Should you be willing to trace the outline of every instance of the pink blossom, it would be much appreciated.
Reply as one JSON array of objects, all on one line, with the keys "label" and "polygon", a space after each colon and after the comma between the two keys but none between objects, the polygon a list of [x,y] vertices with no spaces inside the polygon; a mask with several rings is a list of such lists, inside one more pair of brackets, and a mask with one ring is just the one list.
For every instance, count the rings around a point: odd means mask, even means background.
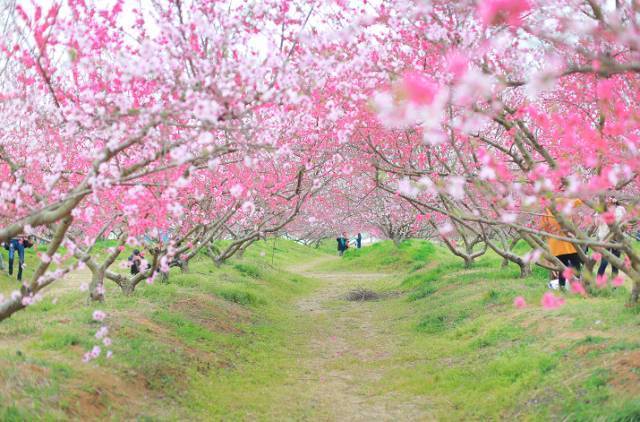
[{"label": "pink blossom", "polygon": [[592,259],[596,261],[600,261],[602,258],[602,254],[598,252],[594,252],[591,257],[592,257]]},{"label": "pink blossom", "polygon": [[496,173],[494,169],[491,166],[487,164],[482,167],[479,173],[479,178],[482,180],[487,180],[491,181],[496,179]]},{"label": "pink blossom", "polygon": [[505,23],[512,26],[517,27],[522,24],[522,15],[532,9],[529,0],[482,0],[478,6],[477,12],[480,19],[485,26],[498,25]]},{"label": "pink blossom", "polygon": [[105,319],[106,315],[107,314],[102,311],[98,310],[95,310],[93,313],[92,318],[93,316],[93,320],[98,321],[102,321]]},{"label": "pink blossom", "polygon": [[571,288],[573,292],[579,294],[583,296],[586,296],[586,291],[581,283],[577,281],[575,281],[571,283]]},{"label": "pink blossom", "polygon": [[101,339],[107,335],[108,335],[108,327],[104,326],[103,326],[96,332],[95,336],[97,339]]},{"label": "pink blossom", "polygon": [[616,287],[619,287],[623,285],[624,284],[624,280],[623,276],[619,275],[612,280],[612,285]]},{"label": "pink blossom", "polygon": [[441,225],[440,225],[438,230],[440,235],[444,237],[446,237],[446,236],[454,231],[454,226],[448,221]]},{"label": "pink blossom", "polygon": [[108,347],[109,346],[112,344],[112,340],[108,337],[105,337],[103,340],[103,342],[104,346]]},{"label": "pink blossom", "polygon": [[249,215],[252,215],[255,211],[256,208],[254,202],[250,201],[245,201],[242,205],[241,209],[242,209],[243,212]]},{"label": "pink blossom", "polygon": [[517,218],[517,214],[508,212],[501,213],[500,220],[503,222],[507,224],[511,224],[516,222]]},{"label": "pink blossom", "polygon": [[615,213],[612,211],[607,211],[601,215],[601,217],[604,223],[605,223],[608,225],[614,224],[616,221]]},{"label": "pink blossom", "polygon": [[527,253],[523,256],[523,261],[528,264],[531,263],[535,263],[539,260],[542,255],[542,251],[539,249],[534,249],[534,250]]},{"label": "pink blossom", "polygon": [[419,194],[420,190],[416,187],[414,185],[409,178],[402,178],[398,183],[398,193],[399,193],[407,197],[414,198]]},{"label": "pink blossom", "polygon": [[465,178],[460,176],[450,176],[447,180],[448,184],[447,185],[447,191],[453,198],[458,199],[463,199],[465,194],[464,188],[465,182]]},{"label": "pink blossom", "polygon": [[574,268],[568,267],[564,269],[562,273],[563,277],[567,280],[571,280],[572,279],[574,274],[573,269]]},{"label": "pink blossom", "polygon": [[447,70],[452,73],[455,79],[460,79],[466,72],[468,68],[468,58],[459,52],[452,52],[447,58]]},{"label": "pink blossom", "polygon": [[557,309],[565,304],[564,298],[555,296],[552,292],[546,292],[543,296],[541,301],[541,305],[546,309]]},{"label": "pink blossom", "polygon": [[524,297],[520,296],[519,296],[514,299],[514,306],[519,309],[525,308],[527,305],[526,301],[525,301]]},{"label": "pink blossom", "polygon": [[113,355],[113,352],[110,350],[108,350],[106,354],[106,358],[109,359],[111,359]]},{"label": "pink blossom", "polygon": [[244,190],[244,187],[240,184],[235,184],[235,185],[231,187],[230,191],[229,191],[231,195],[235,198],[239,198],[242,194]]},{"label": "pink blossom", "polygon": [[403,87],[409,100],[410,101],[416,104],[423,105],[432,103],[438,91],[438,85],[432,80],[421,73],[416,71],[408,71],[403,76]]},{"label": "pink blossom", "polygon": [[92,349],[90,353],[90,355],[92,359],[95,359],[100,356],[101,350],[100,346],[95,345]]},{"label": "pink blossom", "polygon": [[165,273],[169,272],[170,269],[169,264],[169,260],[167,256],[162,256],[160,259],[160,264],[159,268],[161,272]]},{"label": "pink blossom", "polygon": [[606,286],[607,282],[607,278],[606,274],[602,274],[604,275],[597,275],[596,278],[596,285],[600,288],[602,288]]}]

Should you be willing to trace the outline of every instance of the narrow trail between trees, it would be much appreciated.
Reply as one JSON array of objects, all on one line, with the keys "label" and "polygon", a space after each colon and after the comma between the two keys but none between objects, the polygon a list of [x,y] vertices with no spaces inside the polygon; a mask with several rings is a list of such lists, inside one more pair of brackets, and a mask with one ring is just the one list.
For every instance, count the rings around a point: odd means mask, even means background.
[{"label": "narrow trail between trees", "polygon": [[389,320],[382,311],[387,301],[402,300],[398,297],[389,297],[374,301],[352,302],[345,300],[349,291],[360,287],[369,288],[371,283],[384,279],[392,281],[395,274],[385,273],[322,272],[323,265],[339,258],[323,258],[287,269],[291,272],[321,281],[321,286],[310,295],[296,302],[299,318],[309,319],[304,332],[292,333],[292,348],[304,347],[307,351],[297,354],[298,366],[304,370],[305,376],[301,379],[293,380],[292,386],[297,392],[304,391],[306,401],[313,408],[308,411],[311,420],[387,420],[391,421],[412,420],[429,420],[435,418],[428,412],[429,404],[427,398],[401,396],[384,392],[383,378],[384,374],[404,366],[411,366],[412,362],[401,359],[399,351],[407,342],[393,329],[397,321]]}]

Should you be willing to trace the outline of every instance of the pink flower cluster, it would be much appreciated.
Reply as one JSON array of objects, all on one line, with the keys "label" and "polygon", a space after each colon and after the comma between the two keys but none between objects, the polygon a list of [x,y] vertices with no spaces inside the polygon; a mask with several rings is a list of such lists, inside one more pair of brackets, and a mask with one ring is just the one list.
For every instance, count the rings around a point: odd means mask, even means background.
[{"label": "pink flower cluster", "polygon": [[438,87],[437,83],[418,71],[409,71],[404,74],[402,84],[405,93],[410,101],[419,105],[427,105],[432,103],[438,91]]},{"label": "pink flower cluster", "polygon": [[524,297],[520,296],[519,296],[514,299],[514,306],[519,309],[522,309],[526,307],[527,305],[526,301],[525,301]]},{"label": "pink flower cluster", "polygon": [[562,307],[565,303],[565,299],[561,297],[556,296],[550,292],[546,292],[543,296],[541,302],[542,307],[546,309],[556,309]]},{"label": "pink flower cluster", "polygon": [[478,6],[477,13],[482,23],[486,26],[505,24],[516,27],[522,25],[522,16],[532,8],[529,0],[482,0]]},{"label": "pink flower cluster", "polygon": [[[110,337],[108,337],[109,331],[108,327],[103,325],[96,331],[95,336],[96,340],[101,340],[103,346],[108,347],[112,345],[112,341]],[[82,361],[86,363],[98,358],[102,352],[102,348],[98,345],[94,345],[92,349],[84,354]],[[100,310],[95,310],[92,315],[93,320],[98,322],[102,322],[107,317],[106,313]],[[111,350],[107,350],[105,355],[107,359],[111,358],[113,354]]]}]

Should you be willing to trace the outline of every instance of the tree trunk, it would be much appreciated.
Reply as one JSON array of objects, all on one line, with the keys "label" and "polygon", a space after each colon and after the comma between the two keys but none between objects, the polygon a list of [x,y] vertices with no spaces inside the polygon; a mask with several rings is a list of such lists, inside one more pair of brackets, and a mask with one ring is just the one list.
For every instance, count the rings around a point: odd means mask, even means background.
[{"label": "tree trunk", "polygon": [[105,268],[100,268],[93,272],[92,273],[92,279],[90,285],[90,297],[92,301],[104,302],[104,286]]},{"label": "tree trunk", "polygon": [[465,265],[464,263],[464,268],[467,269],[471,268],[474,262],[474,259],[471,257],[464,257]]},{"label": "tree trunk", "polygon": [[212,245],[208,245],[206,249],[205,254],[211,259],[214,264],[216,264],[216,258],[217,254],[216,253],[211,246]]},{"label": "tree trunk", "polygon": [[182,260],[181,258],[180,263],[180,268],[182,273],[188,273],[189,271],[189,261],[187,260]]},{"label": "tree trunk", "polygon": [[633,285],[631,293],[630,302],[633,305],[638,305],[638,301],[640,296],[640,280],[636,279],[632,279]]},{"label": "tree trunk", "polygon": [[509,261],[506,257],[504,257],[501,263],[501,268],[505,268],[508,267]]},{"label": "tree trunk", "polygon": [[126,281],[120,285],[122,291],[125,296],[129,296],[132,295],[135,289],[135,285],[132,283],[128,281]]},{"label": "tree trunk", "polygon": [[522,263],[518,263],[518,264],[520,267],[520,278],[526,278],[532,274],[532,269],[530,265],[523,262]]},{"label": "tree trunk", "polygon": [[628,272],[625,272],[627,276],[632,280],[632,286],[629,306],[638,306],[640,297],[640,273],[638,270],[638,264],[633,260]]},{"label": "tree trunk", "polygon": [[160,277],[160,281],[165,284],[169,282],[169,272],[165,272],[159,271]]}]

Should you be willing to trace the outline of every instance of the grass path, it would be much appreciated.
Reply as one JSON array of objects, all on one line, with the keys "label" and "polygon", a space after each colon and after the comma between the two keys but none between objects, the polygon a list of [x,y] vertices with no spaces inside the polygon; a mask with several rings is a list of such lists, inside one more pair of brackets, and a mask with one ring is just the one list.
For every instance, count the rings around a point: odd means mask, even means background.
[{"label": "grass path", "polygon": [[292,383],[291,387],[297,391],[305,391],[307,401],[313,408],[312,419],[331,420],[417,420],[434,419],[430,413],[428,400],[422,397],[409,397],[379,392],[379,383],[386,372],[395,370],[401,359],[396,359],[405,341],[393,327],[394,321],[385,318],[384,312],[379,312],[387,300],[399,300],[393,297],[377,301],[361,302],[350,302],[344,299],[350,290],[360,287],[394,283],[394,275],[389,273],[324,272],[321,267],[339,258],[324,257],[305,264],[289,267],[289,271],[321,281],[321,286],[310,295],[298,301],[296,305],[299,318],[309,319],[303,331],[292,334],[292,345],[308,348],[303,354],[292,350],[297,356],[299,366],[304,372],[304,376]]}]

